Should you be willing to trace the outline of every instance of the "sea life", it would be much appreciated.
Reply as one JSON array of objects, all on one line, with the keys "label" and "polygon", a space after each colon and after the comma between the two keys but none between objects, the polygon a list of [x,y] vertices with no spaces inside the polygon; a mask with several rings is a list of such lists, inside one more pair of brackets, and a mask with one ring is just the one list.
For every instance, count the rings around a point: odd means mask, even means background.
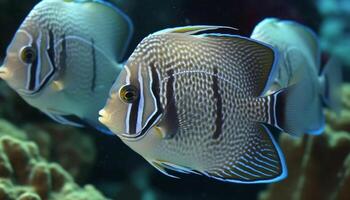
[{"label": "sea life", "polygon": [[89,185],[82,187],[75,183],[72,177],[58,164],[47,162],[39,153],[39,148],[35,143],[21,139],[16,138],[11,135],[0,135],[0,199],[5,200],[46,200],[54,200],[58,199],[65,200],[84,200],[103,200],[107,199],[98,191],[93,186]]},{"label": "sea life", "polygon": [[[333,91],[339,79],[336,66],[331,69],[327,65],[322,76],[319,76],[319,50],[316,37],[308,30],[296,23],[280,22],[285,25],[281,29],[294,32],[286,49],[280,48],[249,38],[236,35],[211,33],[218,29],[234,29],[229,27],[215,26],[192,26],[167,29],[151,34],[140,43],[126,63],[110,92],[110,97],[104,109],[100,111],[100,121],[123,140],[122,141],[142,156],[157,169],[168,176],[175,177],[169,170],[185,173],[201,174],[219,180],[238,183],[263,183],[279,181],[287,176],[287,169],[282,152],[273,136],[272,131],[286,132],[292,135],[300,135],[304,133],[318,135],[324,130],[323,102],[337,109],[338,98]],[[293,67],[290,76],[281,75],[279,67],[287,67],[279,62],[287,62],[301,67]],[[285,77],[289,84],[277,90],[270,88]],[[279,56],[285,53],[294,57],[295,61],[278,60]],[[302,44],[299,51],[295,46]],[[290,49],[295,51],[282,52]]]},{"label": "sea life", "polygon": [[350,1],[346,0],[317,0],[316,4],[319,11],[322,16],[323,20],[321,23],[320,30],[321,46],[324,50],[337,56],[337,57],[346,67],[350,67],[350,57],[348,56],[350,51],[350,39],[349,35],[350,25]]},{"label": "sea life", "polygon": [[43,0],[34,7],[19,28],[7,50],[7,54],[3,64],[0,68],[0,78],[6,81],[10,87],[16,91],[26,102],[45,113],[53,119],[61,123],[78,126],[91,125],[104,132],[109,132],[106,128],[98,122],[98,112],[103,106],[108,95],[109,90],[121,69],[120,62],[127,48],[133,29],[130,19],[117,8],[102,0]]},{"label": "sea life", "polygon": [[[350,131],[349,127],[350,121],[349,115],[350,109],[349,105],[350,99],[350,84],[344,84],[342,88],[342,114],[337,116],[334,112],[327,110],[326,115],[327,126],[323,135],[316,137],[308,135],[301,138],[292,138],[285,134],[279,138],[279,143],[285,155],[287,163],[290,169],[289,172],[290,176],[286,179],[280,182],[269,185],[266,190],[260,193],[259,200],[278,200],[282,197],[286,200],[304,200],[309,199],[332,200],[345,200],[350,199],[349,186],[350,188]],[[319,191],[318,188],[324,188]]]}]

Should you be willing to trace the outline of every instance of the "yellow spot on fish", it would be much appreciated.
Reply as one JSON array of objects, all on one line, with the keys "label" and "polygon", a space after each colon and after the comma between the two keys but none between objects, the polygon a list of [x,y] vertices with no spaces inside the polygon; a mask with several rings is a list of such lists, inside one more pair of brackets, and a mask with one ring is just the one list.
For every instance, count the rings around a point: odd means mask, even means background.
[{"label": "yellow spot on fish", "polygon": [[5,67],[0,67],[0,78],[6,80],[4,79],[9,79],[11,78],[13,74],[10,72],[12,71],[10,71]]},{"label": "yellow spot on fish", "polygon": [[156,126],[153,127],[155,131],[154,131],[157,136],[161,139],[164,139],[166,135],[165,134],[162,130],[162,129]]},{"label": "yellow spot on fish", "polygon": [[51,83],[51,88],[56,91],[62,91],[64,88],[64,84],[60,81],[53,81],[52,85]]}]

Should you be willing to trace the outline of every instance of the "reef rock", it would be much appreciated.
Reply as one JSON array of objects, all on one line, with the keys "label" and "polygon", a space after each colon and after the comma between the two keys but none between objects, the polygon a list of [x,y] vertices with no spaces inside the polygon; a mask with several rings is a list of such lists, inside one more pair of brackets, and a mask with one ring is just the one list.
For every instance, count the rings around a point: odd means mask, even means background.
[{"label": "reef rock", "polygon": [[107,199],[93,187],[88,185],[83,188],[80,187],[74,182],[72,177],[61,167],[57,164],[49,163],[43,158],[40,155],[38,147],[35,143],[16,139],[11,136],[0,136],[0,199],[3,200],[55,200],[102,200]]},{"label": "reef rock", "polygon": [[285,200],[306,200],[310,199],[327,200],[350,200],[350,194],[350,131],[349,127],[350,121],[350,85],[344,85],[343,90],[343,109],[340,116],[328,111],[326,116],[327,122],[325,133],[319,136],[306,135],[301,138],[294,138],[286,134],[282,134],[279,140],[282,149],[285,155],[289,173],[288,178],[280,182],[269,185],[267,190],[260,193],[259,200],[279,200],[283,198]]}]

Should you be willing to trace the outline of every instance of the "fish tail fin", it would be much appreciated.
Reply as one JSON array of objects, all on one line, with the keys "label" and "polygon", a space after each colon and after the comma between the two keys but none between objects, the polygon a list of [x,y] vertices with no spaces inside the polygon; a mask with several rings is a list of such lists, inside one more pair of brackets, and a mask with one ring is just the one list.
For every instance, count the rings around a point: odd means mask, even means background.
[{"label": "fish tail fin", "polygon": [[341,109],[341,92],[342,74],[341,65],[339,61],[334,57],[333,57],[329,59],[329,60],[323,69],[323,70],[319,79],[321,87],[321,94],[323,98],[323,101],[327,107],[328,107],[337,113],[339,113]]},{"label": "fish tail fin", "polygon": [[292,135],[298,136],[304,133],[308,134],[317,135],[322,133],[324,129],[325,125],[325,118],[323,112],[323,106],[322,101],[319,94],[312,85],[308,79],[303,79],[306,81],[301,81],[287,88],[278,91],[267,97],[269,101],[269,105],[270,115],[269,119],[270,124],[282,131],[288,133]]}]

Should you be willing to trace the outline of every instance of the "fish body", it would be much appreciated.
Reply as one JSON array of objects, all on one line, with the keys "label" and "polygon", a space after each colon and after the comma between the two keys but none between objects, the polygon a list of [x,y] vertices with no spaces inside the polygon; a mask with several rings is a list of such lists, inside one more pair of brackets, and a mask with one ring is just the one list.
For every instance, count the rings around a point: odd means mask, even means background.
[{"label": "fish body", "polygon": [[[321,105],[309,106],[321,96],[319,92],[313,93],[318,87],[319,81],[312,82],[309,76],[319,76],[304,68],[298,74],[295,84],[273,92],[268,92],[278,78],[278,51],[270,45],[251,39],[235,35],[206,33],[201,32],[226,27],[194,26],[163,30],[147,37],[140,43],[126,63],[110,92],[110,97],[104,109],[100,111],[100,121],[121,138],[121,140],[142,156],[151,164],[164,174],[175,177],[169,170],[185,173],[201,174],[218,180],[239,183],[265,183],[278,181],[287,176],[287,169],[282,152],[271,133],[271,129],[297,135],[304,133],[314,134],[315,127],[322,130],[324,123],[318,116]],[[307,97],[300,98],[301,92],[305,92]],[[310,119],[301,119],[302,115],[310,117]]]},{"label": "fish body", "polygon": [[310,82],[317,82],[318,74],[320,70],[320,61],[321,53],[318,40],[316,34],[310,29],[293,21],[280,20],[275,18],[268,18],[256,25],[250,37],[251,38],[266,43],[276,48],[279,53],[278,58],[279,62],[277,67],[278,71],[272,87],[270,89],[272,92],[282,88],[285,88],[291,85],[295,84],[298,71],[299,70],[306,67],[313,75],[309,77],[316,79]]},{"label": "fish body", "polygon": [[[105,129],[97,120],[98,112],[103,106],[108,95],[109,90],[115,79],[122,68],[120,62],[125,52],[132,33],[132,25],[129,18],[118,9],[103,1],[93,0],[78,1],[50,0],[43,0],[34,7],[19,28],[7,50],[7,55],[3,65],[0,69],[0,77],[27,102],[61,123],[79,126],[81,122]],[[70,120],[71,116],[78,118],[78,122]]]}]

